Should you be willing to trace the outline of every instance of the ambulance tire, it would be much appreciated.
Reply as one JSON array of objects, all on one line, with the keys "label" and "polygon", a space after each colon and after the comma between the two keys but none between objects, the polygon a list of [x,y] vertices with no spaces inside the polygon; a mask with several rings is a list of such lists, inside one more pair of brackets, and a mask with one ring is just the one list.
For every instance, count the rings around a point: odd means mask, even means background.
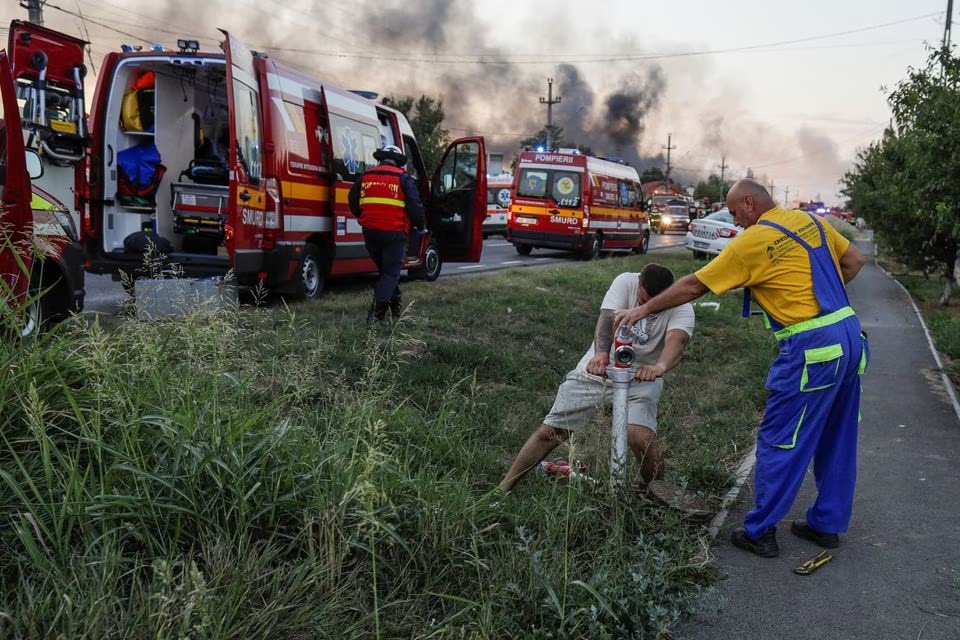
[{"label": "ambulance tire", "polygon": [[593,236],[591,243],[587,251],[583,256],[585,260],[593,260],[602,257],[602,248],[603,240],[601,235],[598,234]]},{"label": "ambulance tire", "polygon": [[650,239],[650,235],[649,231],[643,232],[643,236],[639,245],[633,248],[632,251],[635,254],[645,254],[648,252]]},{"label": "ambulance tire", "polygon": [[531,254],[533,247],[527,244],[515,244],[515,247],[518,254],[522,256],[528,256]]},{"label": "ambulance tire", "polygon": [[438,279],[442,268],[442,260],[436,240],[431,239],[425,251],[424,258],[424,266],[420,269],[410,270],[408,274],[410,278],[424,280],[432,282]]},{"label": "ambulance tire", "polygon": [[59,320],[67,315],[66,304],[59,301],[64,299],[66,292],[64,282],[55,275],[45,274],[40,281],[41,271],[35,271],[31,281],[27,299],[27,303],[23,310],[23,324],[19,328],[21,337],[35,336],[48,330]]},{"label": "ambulance tire", "polygon": [[296,282],[297,296],[302,299],[317,299],[323,294],[327,280],[326,263],[322,257],[322,251],[318,245],[307,242],[304,247]]}]

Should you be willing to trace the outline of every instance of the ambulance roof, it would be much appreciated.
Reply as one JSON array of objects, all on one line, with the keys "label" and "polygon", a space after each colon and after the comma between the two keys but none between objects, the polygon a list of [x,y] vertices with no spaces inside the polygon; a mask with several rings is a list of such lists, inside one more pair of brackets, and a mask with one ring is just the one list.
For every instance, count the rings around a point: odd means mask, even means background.
[{"label": "ambulance roof", "polygon": [[631,166],[578,153],[567,153],[563,151],[553,152],[542,152],[529,151],[521,153],[519,167],[559,168],[557,167],[582,168],[594,174],[612,177],[625,180],[639,182],[639,177],[635,169]]}]

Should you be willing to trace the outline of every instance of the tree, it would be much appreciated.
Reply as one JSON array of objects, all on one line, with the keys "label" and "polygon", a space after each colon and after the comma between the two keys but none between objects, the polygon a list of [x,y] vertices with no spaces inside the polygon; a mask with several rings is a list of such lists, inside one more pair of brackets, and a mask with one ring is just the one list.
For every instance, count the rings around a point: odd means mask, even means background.
[{"label": "tree", "polygon": [[940,273],[944,278],[944,290],[939,304],[948,304],[954,285],[954,269],[960,244],[960,181],[955,179],[960,173],[960,60],[953,57],[947,48],[932,52],[924,69],[911,69],[907,79],[900,82],[887,98],[895,121],[881,140],[859,154],[854,170],[845,174],[843,192],[855,212],[869,220],[884,245],[910,267]]},{"label": "tree", "polygon": [[446,148],[450,141],[449,131],[442,126],[445,116],[442,99],[436,99],[422,94],[418,100],[410,96],[399,98],[388,96],[383,99],[383,104],[394,108],[403,113],[409,122],[416,138],[428,175],[432,174],[438,165]]},{"label": "tree", "polygon": [[708,198],[710,202],[722,202],[732,185],[728,180],[721,180],[719,176],[715,174],[711,174],[708,179],[697,184],[694,191],[694,197],[697,201],[703,198]]}]

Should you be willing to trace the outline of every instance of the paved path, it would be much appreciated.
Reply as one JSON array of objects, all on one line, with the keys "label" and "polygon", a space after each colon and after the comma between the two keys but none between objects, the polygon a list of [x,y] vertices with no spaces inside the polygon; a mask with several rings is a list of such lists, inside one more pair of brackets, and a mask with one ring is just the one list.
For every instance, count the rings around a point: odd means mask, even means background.
[{"label": "paved path", "polygon": [[705,613],[674,628],[674,640],[960,640],[960,426],[954,402],[943,381],[925,329],[905,291],[870,260],[847,290],[871,343],[872,363],[864,377],[857,488],[853,520],[832,560],[810,576],[797,576],[792,570],[820,549],[791,535],[788,524],[795,518],[802,518],[815,490],[810,473],[792,511],[779,527],[780,558],[763,559],[737,549],[729,543],[729,534],[752,505],[752,475],[719,531],[715,562],[728,578],[718,587],[723,601],[720,612]]}]

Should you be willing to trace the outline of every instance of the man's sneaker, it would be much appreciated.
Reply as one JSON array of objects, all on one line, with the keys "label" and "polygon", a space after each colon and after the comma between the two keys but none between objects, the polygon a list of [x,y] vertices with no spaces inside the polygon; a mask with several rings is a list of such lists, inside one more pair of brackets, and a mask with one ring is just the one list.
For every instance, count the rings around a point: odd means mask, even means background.
[{"label": "man's sneaker", "polygon": [[731,536],[731,542],[736,547],[764,558],[773,558],[779,556],[779,550],[776,538],[776,527],[771,527],[762,537],[755,541],[749,538],[742,527],[734,530]]},{"label": "man's sneaker", "polygon": [[836,533],[821,533],[809,526],[805,520],[800,519],[792,521],[791,532],[796,536],[812,542],[823,548],[832,549],[839,547],[839,535]]}]

